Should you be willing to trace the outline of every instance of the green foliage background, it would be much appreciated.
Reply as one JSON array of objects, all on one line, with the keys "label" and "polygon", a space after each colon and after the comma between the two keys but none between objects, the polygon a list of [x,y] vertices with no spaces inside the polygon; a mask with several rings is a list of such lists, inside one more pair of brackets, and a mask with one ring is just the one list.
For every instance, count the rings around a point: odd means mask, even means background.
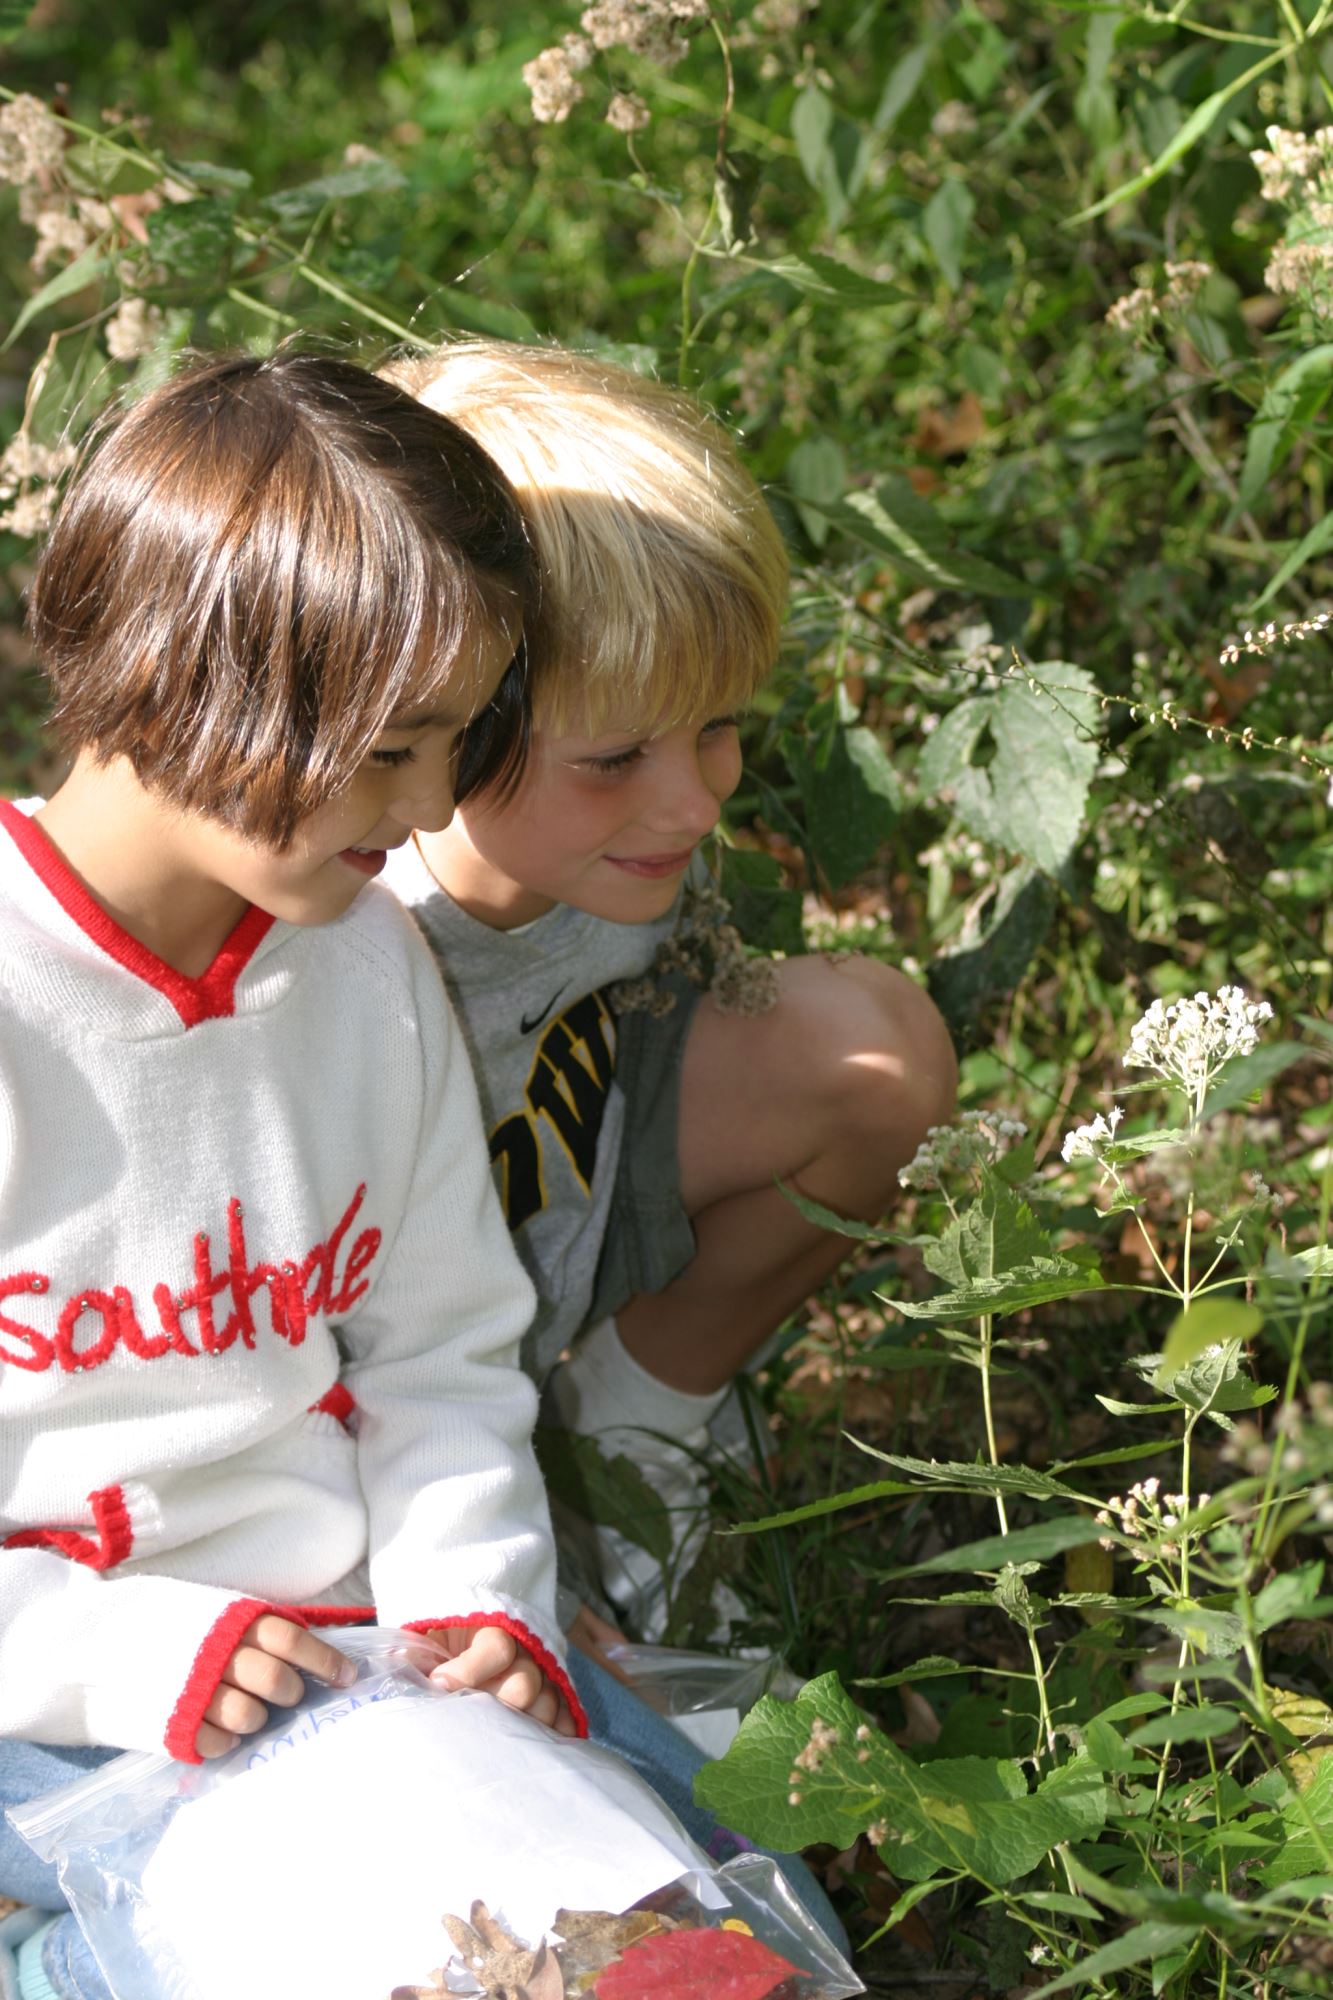
[{"label": "green foliage background", "polygon": [[[148,388],[181,350],[315,333],[373,362],[398,345],[472,332],[590,346],[688,386],[735,428],[790,542],[797,583],[780,671],[747,727],[748,775],[732,809],[726,880],[749,937],[778,950],[850,945],[926,975],[965,1047],[963,1102],[1016,1111],[1031,1127],[1022,1172],[1051,1159],[1064,1130],[1105,1103],[1129,1023],[1149,1002],[1235,981],[1270,999],[1293,1048],[1244,1076],[1225,1110],[1265,1089],[1261,1119],[1231,1118],[1226,1162],[1284,1180],[1283,1252],[1328,1233],[1326,1015],[1330,984],[1330,712],[1323,594],[1333,589],[1333,517],[1326,511],[1333,362],[1333,183],[1271,201],[1250,158],[1273,125],[1304,134],[1333,119],[1333,0],[1067,0],[739,0],[689,24],[689,54],[667,70],[616,48],[598,54],[564,123],[534,124],[522,68],[579,26],[579,5],[357,0],[282,9],[11,0],[0,9],[0,91],[37,95],[69,120],[64,165],[38,192],[107,205],[84,250],[34,271],[17,189],[0,187],[0,435],[55,449],[113,395]],[[991,1366],[991,1313],[1019,1315],[996,1397],[1027,1456],[1046,1464],[1106,1443],[1079,1412],[1125,1413],[1125,1363],[1145,1371],[1170,1317],[1158,1304],[1068,1306],[1129,1253],[1092,1205],[1069,1203],[1018,1230],[1006,1268],[953,1270],[951,1291],[926,1302],[917,1245],[867,1253],[814,1330],[838,1386],[825,1424],[815,1424],[791,1354],[774,1363],[769,1411],[789,1424],[788,1479],[808,1503],[746,1546],[756,1636],[783,1644],[801,1670],[879,1676],[882,1721],[896,1721],[894,1616],[876,1608],[939,1526],[986,1572],[990,1501],[1040,1507],[1056,1490],[1043,1472],[987,1484],[956,1371]],[[1056,1841],[1067,1861],[1035,1891],[1061,1972],[1085,1953],[1086,1990],[1108,1995],[1305,1991],[1289,1901],[1270,1923],[1239,1907],[1223,1841],[1199,1848],[1195,1804],[1156,1783],[1153,1830],[1135,1826],[1147,1745],[1212,1741],[1173,1683],[1167,1734],[1117,1735],[1127,1665],[1149,1646],[1027,1593],[1018,1561],[1007,1583],[944,1599],[970,1618],[994,1602],[1051,1664],[1050,1702],[1094,1729],[1095,1785],[1080,1751],[1025,1792],[1032,1686],[941,1694],[990,1644],[937,1641],[932,1691],[967,1799],[1020,1829],[1005,1881]],[[42,695],[19,628],[31,539],[0,530],[0,789],[47,782]],[[1248,1726],[1277,1749],[1240,1806],[1215,1781],[1207,1811],[1309,1840],[1312,1876],[1330,1851],[1283,1783],[1284,1736],[1252,1676]],[[1286,1374],[1286,1401],[1329,1372],[1321,1308],[1271,1309],[1253,1368]],[[985,1846],[951,1849],[957,1951],[1016,1983],[1024,1967],[969,1898],[988,1883]],[[869,1322],[879,1441],[906,1477],[836,1494],[866,1474],[839,1435]],[[1224,1902],[1165,1905],[1155,1840],[1203,1871]],[[1013,1532],[1033,1564],[1087,1543],[1087,1511]],[[151,351],[113,361],[106,340],[127,296],[150,306]],[[1237,1340],[1207,1397],[1217,1409],[1260,1406]],[[799,1728],[755,1778],[758,1816],[777,1814]],[[612,93],[640,93],[652,118],[628,139],[604,121]],[[1162,1137],[1150,1106],[1121,1135],[1125,1173]],[[1181,1368],[1165,1409],[1189,1437],[1201,1392]],[[1191,1660],[1225,1615],[1201,1602],[1183,1626]],[[949,1781],[942,1749],[921,1792],[926,1828]],[[950,1328],[932,1345],[933,1322],[982,1312],[981,1340]],[[907,1759],[876,1737],[886,1797]],[[1294,630],[1248,647],[1240,636],[1270,617]],[[1275,291],[1282,251],[1303,257],[1300,281]],[[1115,1931],[1106,1943],[1078,1907],[1089,1896]],[[825,1838],[850,1809],[831,1779]],[[947,1277],[946,1228],[924,1264]]]}]

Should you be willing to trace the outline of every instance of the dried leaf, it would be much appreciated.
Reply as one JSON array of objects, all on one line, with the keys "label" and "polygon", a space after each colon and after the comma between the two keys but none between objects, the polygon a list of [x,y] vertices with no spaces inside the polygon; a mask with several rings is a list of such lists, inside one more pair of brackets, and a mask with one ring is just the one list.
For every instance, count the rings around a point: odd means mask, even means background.
[{"label": "dried leaf", "polygon": [[560,1963],[544,1942],[539,1947],[526,1985],[519,1989],[517,2000],[565,2000],[566,1986]]},{"label": "dried leaf", "polygon": [[563,1909],[557,1911],[552,1928],[563,1943],[558,1947],[567,1986],[577,1992],[581,1981],[593,1982],[589,1976],[598,1973],[632,1945],[648,1937],[676,1927],[671,1920],[656,1912],[634,1909],[622,1915],[599,1911],[574,1911]]},{"label": "dried leaf", "polygon": [[447,1933],[468,1970],[483,1987],[488,2000],[518,2000],[522,1990],[531,1980],[544,1946],[531,1950],[509,1934],[490,1914],[485,1902],[477,1901],[471,1906],[470,1923],[447,1913],[442,1920]]},{"label": "dried leaf", "polygon": [[752,1936],[736,1930],[680,1930],[642,1941],[628,1949],[623,1956],[599,1975],[594,1988],[597,2000],[768,2000],[788,1979],[797,1976],[797,1969]]}]

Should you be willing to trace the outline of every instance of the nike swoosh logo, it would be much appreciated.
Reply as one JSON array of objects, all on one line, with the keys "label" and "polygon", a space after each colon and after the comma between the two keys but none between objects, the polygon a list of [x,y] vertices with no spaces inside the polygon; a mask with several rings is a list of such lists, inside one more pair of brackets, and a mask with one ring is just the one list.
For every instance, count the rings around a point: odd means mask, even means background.
[{"label": "nike swoosh logo", "polygon": [[567,988],[569,982],[565,982],[543,1009],[533,1017],[522,1016],[520,1023],[520,1033],[526,1035],[540,1026],[550,1013],[556,1002]]}]

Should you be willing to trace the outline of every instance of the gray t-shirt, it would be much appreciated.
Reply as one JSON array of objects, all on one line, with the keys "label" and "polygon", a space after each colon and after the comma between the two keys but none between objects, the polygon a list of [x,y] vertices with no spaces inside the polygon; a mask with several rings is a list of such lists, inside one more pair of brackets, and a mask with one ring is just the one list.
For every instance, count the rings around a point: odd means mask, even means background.
[{"label": "gray t-shirt", "polygon": [[641,977],[651,966],[658,946],[676,928],[677,906],[659,920],[642,924],[617,924],[562,905],[517,930],[497,930],[466,913],[440,888],[411,842],[391,854],[383,877],[416,919],[440,967],[472,1058],[498,1191],[518,1252],[538,1291],[538,1309],[522,1349],[524,1366],[540,1383],[587,1319],[623,1135],[624,1101],[615,1081],[616,1019],[604,990],[619,980]]}]

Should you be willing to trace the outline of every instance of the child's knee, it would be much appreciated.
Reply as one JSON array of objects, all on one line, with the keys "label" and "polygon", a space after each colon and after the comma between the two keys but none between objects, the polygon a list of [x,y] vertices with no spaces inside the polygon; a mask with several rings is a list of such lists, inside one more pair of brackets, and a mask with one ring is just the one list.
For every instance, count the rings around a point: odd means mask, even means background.
[{"label": "child's knee", "polygon": [[811,1079],[826,1103],[835,1106],[841,1135],[865,1143],[879,1173],[893,1173],[913,1155],[930,1126],[949,1122],[953,1114],[958,1069],[953,1047],[942,1017],[925,991],[902,974],[871,959],[856,957],[839,961],[805,960],[803,1011],[810,1010],[801,1042],[801,1061],[812,1060],[815,1072]]}]

